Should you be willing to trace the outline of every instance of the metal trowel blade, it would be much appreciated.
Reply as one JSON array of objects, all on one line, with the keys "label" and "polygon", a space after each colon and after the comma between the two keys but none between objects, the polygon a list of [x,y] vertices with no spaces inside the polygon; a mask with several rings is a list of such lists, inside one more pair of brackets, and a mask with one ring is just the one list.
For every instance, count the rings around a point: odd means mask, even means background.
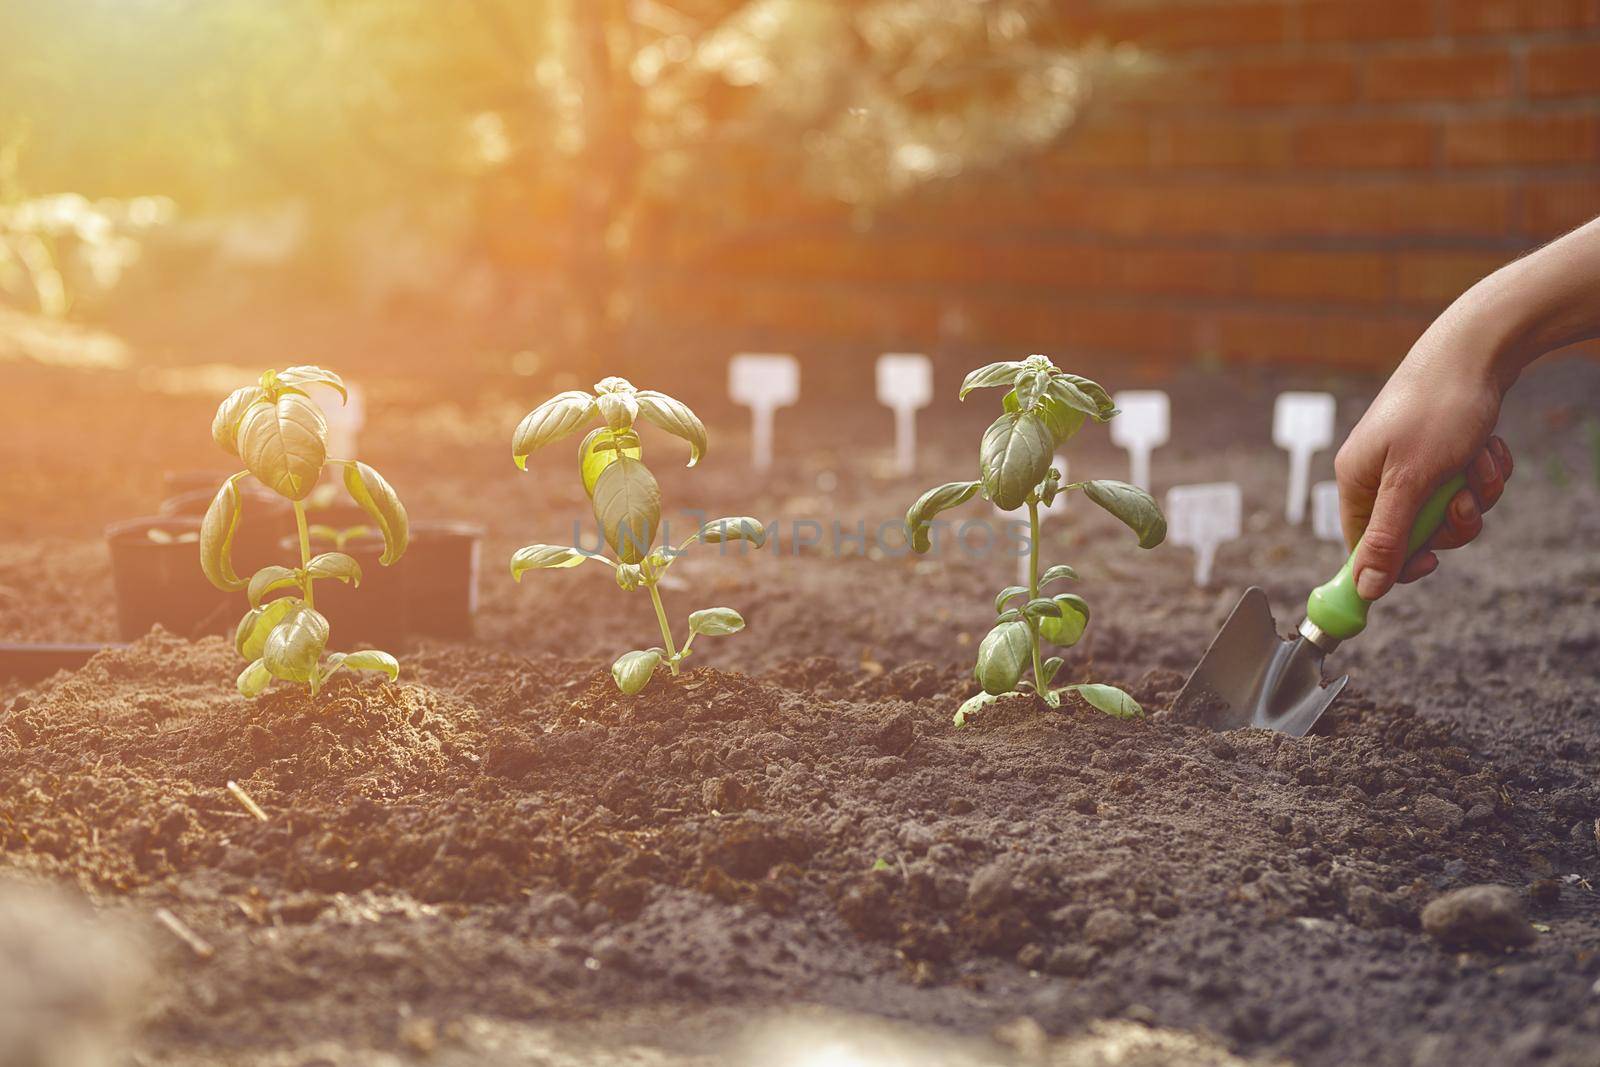
[{"label": "metal trowel blade", "polygon": [[1266,597],[1259,587],[1247,589],[1185,684],[1172,708],[1179,721],[1199,723],[1219,731],[1252,727],[1270,729],[1298,737],[1307,734],[1349,680],[1346,675],[1324,685],[1322,674],[1323,651],[1302,636],[1286,640],[1279,633]]}]

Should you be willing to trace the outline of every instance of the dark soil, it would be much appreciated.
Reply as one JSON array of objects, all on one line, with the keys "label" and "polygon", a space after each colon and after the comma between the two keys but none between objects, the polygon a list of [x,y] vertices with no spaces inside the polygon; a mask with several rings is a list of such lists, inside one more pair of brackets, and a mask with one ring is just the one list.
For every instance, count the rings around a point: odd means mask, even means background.
[{"label": "dark soil", "polygon": [[[367,1053],[463,1062],[553,1062],[492,1050],[484,1026],[648,1019],[668,1028],[688,1013],[813,1005],[979,1036],[1022,1015],[1053,1035],[1101,1034],[1110,1023],[1192,1035],[1212,1052],[1171,1050],[1151,1062],[1219,1062],[1220,1051],[1293,1064],[1595,1064],[1600,1043],[1600,843],[1597,494],[1571,424],[1548,414],[1597,395],[1595,367],[1569,365],[1526,390],[1517,480],[1483,543],[1447,560],[1445,574],[1384,602],[1371,633],[1336,657],[1355,679],[1311,738],[1211,733],[1168,720],[1169,701],[1245,582],[1264,584],[1283,622],[1340,555],[1282,527],[1278,454],[1241,439],[1240,416],[1206,415],[1156,466],[1167,482],[1236,476],[1252,494],[1247,536],[1218,558],[1218,590],[1191,589],[1183,550],[1140,553],[1115,525],[1078,514],[1050,536],[1049,560],[1076,564],[1096,616],[1064,674],[1125,685],[1152,714],[1134,722],[1014,697],[954,729],[949,716],[971,691],[970,658],[1013,561],[818,549],[685,559],[666,598],[673,614],[725,602],[750,620],[747,633],[696,645],[695,669],[622,698],[604,670],[611,654],[651,639],[650,611],[597,567],[505,580],[499,563],[517,543],[561,540],[578,508],[561,461],[522,479],[479,463],[476,438],[447,446],[471,457],[452,482],[436,459],[461,420],[419,407],[377,439],[375,458],[418,514],[488,523],[479,643],[405,648],[399,685],[341,680],[315,699],[284,688],[249,703],[231,690],[239,664],[227,641],[156,634],[35,686],[0,682],[0,868],[76,886],[107,911],[146,918],[165,906],[216,947],[208,961],[153,927],[160,973],[140,1023],[138,1063],[368,1062]],[[965,450],[941,437],[919,482],[885,479],[873,446],[849,447],[817,436],[751,496],[734,457],[702,472],[660,468],[668,501],[705,503],[711,512],[884,521],[927,485],[961,474]],[[118,515],[90,502],[38,497],[37,518],[9,516],[0,555],[3,636],[85,641],[111,636],[94,525]],[[1489,881],[1518,890],[1540,937],[1516,953],[1459,952],[1436,945],[1418,926],[1422,907],[1444,891]],[[1081,473],[1115,475],[1118,459],[1087,434]],[[271,816],[256,822],[224,788],[236,780]],[[1249,410],[1275,386],[1265,381],[1233,404]],[[135,493],[97,473],[113,501]],[[1546,476],[1553,455],[1575,473]]]}]

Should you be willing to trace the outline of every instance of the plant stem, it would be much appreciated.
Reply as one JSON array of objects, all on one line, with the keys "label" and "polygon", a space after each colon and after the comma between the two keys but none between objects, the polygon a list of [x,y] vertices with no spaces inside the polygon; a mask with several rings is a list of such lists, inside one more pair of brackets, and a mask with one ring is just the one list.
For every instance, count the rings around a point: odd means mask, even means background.
[{"label": "plant stem", "polygon": [[[1030,529],[1029,596],[1029,602],[1039,597],[1039,585],[1040,525],[1037,500],[1030,495],[1028,502]],[[1041,697],[1045,696],[1045,685],[1042,670],[1038,624],[1030,619],[1029,624],[1030,640],[1032,648],[1032,664],[1036,691]]]},{"label": "plant stem", "polygon": [[679,672],[679,655],[675,647],[669,624],[656,585],[652,582],[648,586],[668,657],[668,664],[672,675],[676,676]]},{"label": "plant stem", "polygon": [[[293,504],[297,524],[302,570],[307,569],[310,561],[310,542],[304,506],[302,502],[296,500]],[[306,607],[314,610],[313,580],[308,573],[303,586],[304,600]]]}]

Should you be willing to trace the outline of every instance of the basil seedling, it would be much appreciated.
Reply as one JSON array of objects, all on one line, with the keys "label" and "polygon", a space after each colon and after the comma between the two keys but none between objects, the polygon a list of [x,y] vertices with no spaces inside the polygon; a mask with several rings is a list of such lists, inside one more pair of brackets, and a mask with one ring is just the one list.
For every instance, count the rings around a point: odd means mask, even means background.
[{"label": "basil seedling", "polygon": [[[1071,567],[1057,564],[1040,573],[1039,507],[1050,506],[1059,494],[1079,490],[1136,532],[1140,548],[1153,548],[1165,538],[1166,521],[1155,501],[1143,490],[1121,481],[1097,480],[1062,484],[1060,471],[1050,465],[1056,450],[1079,431],[1087,418],[1104,423],[1119,413],[1104,388],[1087,379],[1060,371],[1048,358],[1035,354],[1026,360],[991,363],[968,374],[960,390],[961,399],[977,388],[1007,387],[1001,416],[985,431],[980,448],[979,480],[947,483],[927,491],[907,512],[904,529],[914,552],[928,553],[933,516],[981,495],[1006,512],[1026,505],[1030,527],[1028,585],[1008,586],[995,599],[996,622],[980,644],[975,674],[984,691],[966,701],[955,715],[956,725],[1003,694],[1033,689],[1052,707],[1059,706],[1064,693],[1072,692],[1102,712],[1122,717],[1142,715],[1142,708],[1131,696],[1113,686],[1087,683],[1051,689],[1051,681],[1064,663],[1060,656],[1042,658],[1041,643],[1070,648],[1081,638],[1091,616],[1087,602],[1072,593],[1044,594],[1045,587],[1078,577]],[[1032,680],[1022,677],[1031,666]]]},{"label": "basil seedling", "polygon": [[657,585],[676,558],[692,544],[743,541],[759,548],[767,538],[762,524],[750,517],[729,517],[707,523],[676,547],[652,547],[661,524],[661,499],[657,481],[642,461],[643,446],[634,424],[640,418],[689,443],[691,468],[707,450],[706,428],[688,406],[660,392],[636,389],[626,379],[612,376],[597,382],[594,395],[580,390],[565,391],[538,406],[524,418],[513,435],[513,461],[523,470],[531,452],[574,433],[598,415],[605,424],[586,435],[578,451],[579,472],[604,536],[617,559],[571,547],[536,544],[521,548],[511,559],[511,574],[517,582],[530,569],[568,569],[593,558],[612,566],[618,586],[626,591],[648,589],[664,645],[625,653],[614,662],[611,673],[621,691],[630,695],[641,691],[662,663],[676,676],[696,637],[732,634],[744,628],[744,619],[732,608],[718,607],[693,612],[688,619],[689,634],[681,648],[676,646]]},{"label": "basil seedling", "polygon": [[[347,395],[339,375],[311,365],[264,372],[257,384],[236,390],[221,403],[212,424],[212,437],[223,450],[242,459],[247,469],[225,480],[204,516],[200,538],[200,563],[210,582],[227,591],[246,590],[251,606],[236,628],[235,646],[248,663],[236,681],[241,694],[256,697],[276,678],[307,685],[313,695],[339,669],[376,671],[396,679],[399,665],[391,654],[375,649],[325,655],[331,624],[315,608],[315,582],[332,579],[359,586],[362,572],[356,560],[341,550],[312,555],[305,505],[329,463],[341,468],[345,490],[370,517],[385,541],[380,563],[387,566],[399,559],[409,543],[407,513],[391,486],[368,464],[327,457],[328,425],[306,390],[318,384]],[[296,519],[300,559],[298,566],[266,566],[246,580],[234,573],[231,547],[242,514],[238,481],[249,475],[291,501]],[[268,601],[267,595],[285,589],[293,593]]]}]

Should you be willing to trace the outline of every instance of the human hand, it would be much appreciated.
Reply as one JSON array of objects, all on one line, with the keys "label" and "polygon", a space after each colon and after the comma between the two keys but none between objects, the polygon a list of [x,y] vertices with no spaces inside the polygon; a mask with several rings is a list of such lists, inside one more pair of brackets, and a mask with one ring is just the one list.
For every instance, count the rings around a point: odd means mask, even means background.
[{"label": "human hand", "polygon": [[[1388,382],[1338,452],[1335,462],[1346,541],[1357,546],[1352,569],[1360,597],[1376,601],[1397,582],[1416,581],[1438,567],[1437,552],[1466,545],[1482,531],[1483,515],[1497,502],[1514,467],[1506,442],[1493,434],[1503,393],[1494,375],[1471,373],[1472,362],[1440,348],[1465,340],[1447,330],[1426,333]],[[1468,485],[1450,501],[1444,524],[1422,550],[1407,560],[1409,533],[1421,506],[1439,485],[1464,470]]]}]

